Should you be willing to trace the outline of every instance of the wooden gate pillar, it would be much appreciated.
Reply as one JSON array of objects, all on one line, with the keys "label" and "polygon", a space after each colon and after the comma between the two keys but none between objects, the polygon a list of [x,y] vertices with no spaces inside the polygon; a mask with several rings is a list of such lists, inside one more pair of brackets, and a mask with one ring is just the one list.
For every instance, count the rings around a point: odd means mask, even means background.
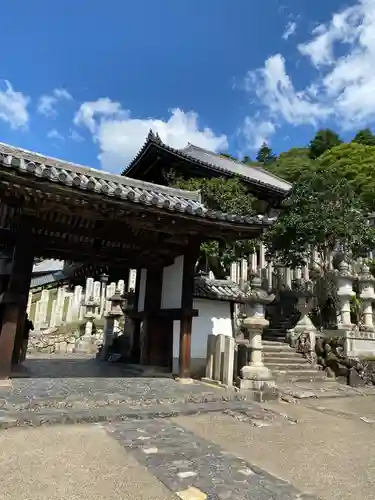
[{"label": "wooden gate pillar", "polygon": [[190,244],[184,255],[183,270],[181,315],[180,326],[179,359],[179,379],[187,379],[191,377],[191,338],[192,328],[193,306],[194,279],[195,273],[195,267],[199,253],[199,243]]},{"label": "wooden gate pillar", "polygon": [[18,362],[19,354],[19,348],[22,341],[25,317],[27,308],[28,294],[31,279],[34,257],[32,249],[32,244],[30,232],[25,229],[20,228],[17,234],[17,238],[13,254],[12,267],[7,290],[0,295],[0,302],[4,308],[3,319],[0,337],[0,378],[8,377],[11,371],[12,357],[14,362]]}]

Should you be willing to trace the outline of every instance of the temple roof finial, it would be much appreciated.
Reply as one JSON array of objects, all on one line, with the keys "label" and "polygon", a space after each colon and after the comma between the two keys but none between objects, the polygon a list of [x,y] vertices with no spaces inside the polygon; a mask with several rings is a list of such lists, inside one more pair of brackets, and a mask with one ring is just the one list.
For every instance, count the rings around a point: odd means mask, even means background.
[{"label": "temple roof finial", "polygon": [[152,140],[155,139],[155,134],[154,134],[152,129],[150,127],[149,132],[147,138],[148,140]]}]

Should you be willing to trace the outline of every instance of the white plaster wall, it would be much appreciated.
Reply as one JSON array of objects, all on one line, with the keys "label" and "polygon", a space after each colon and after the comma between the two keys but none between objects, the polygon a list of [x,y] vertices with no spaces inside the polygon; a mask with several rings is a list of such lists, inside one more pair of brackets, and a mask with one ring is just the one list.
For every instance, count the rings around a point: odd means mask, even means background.
[{"label": "white plaster wall", "polygon": [[173,264],[164,268],[163,271],[162,284],[161,305],[161,309],[172,309],[181,307],[182,297],[183,264],[184,256],[180,256],[175,259]]},{"label": "white plaster wall", "polygon": [[[192,323],[191,354],[191,362],[193,374],[200,375],[205,366],[207,346],[207,338],[209,334],[219,335],[220,334],[229,336],[233,336],[231,315],[229,302],[201,299],[194,299],[193,304],[193,308],[199,310],[199,315],[193,318]],[[179,354],[180,321],[173,321],[173,373],[178,373],[179,361]]]},{"label": "white plaster wall", "polygon": [[146,290],[147,274],[147,269],[142,268],[140,274],[139,288],[138,305],[138,310],[139,312],[144,311],[145,297]]}]

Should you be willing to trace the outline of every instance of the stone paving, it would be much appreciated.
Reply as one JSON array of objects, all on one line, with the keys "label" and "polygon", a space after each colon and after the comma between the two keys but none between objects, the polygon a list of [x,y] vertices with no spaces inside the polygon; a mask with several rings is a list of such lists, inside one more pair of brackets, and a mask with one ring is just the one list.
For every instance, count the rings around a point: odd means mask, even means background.
[{"label": "stone paving", "polygon": [[[137,464],[138,470],[132,477],[143,477],[144,487],[138,493],[134,480],[128,491],[118,495],[119,487],[113,489],[113,498],[137,500],[146,499],[221,500],[228,499],[289,500],[321,498],[325,500],[375,500],[375,456],[372,452],[375,426],[375,398],[364,394],[371,394],[371,388],[356,390],[330,383],[318,386],[296,384],[282,387],[283,396],[289,403],[279,402],[256,404],[250,395],[197,382],[185,386],[165,376],[143,376],[136,368],[113,365],[75,356],[53,357],[32,357],[26,364],[30,378],[13,378],[11,387],[0,387],[0,468],[7,469],[6,449],[18,448],[13,442],[24,441],[25,455],[29,453],[27,438],[19,438],[20,433],[41,433],[30,446],[36,448],[31,467],[37,467],[37,458],[43,455],[55,428],[74,443],[73,435],[81,436],[92,433],[94,442],[83,462],[95,464],[94,455],[102,456],[104,451],[95,448],[95,432],[101,432],[123,452],[116,459],[118,474],[130,464]],[[59,494],[56,498],[72,498],[66,480],[66,466],[62,465],[61,477],[57,477]],[[9,481],[6,499],[23,497]],[[29,495],[30,500],[55,498],[52,486],[50,493]],[[104,498],[100,485],[92,484],[92,497]],[[51,446],[49,461],[59,463]],[[75,496],[78,500],[91,497],[83,493]],[[81,448],[77,452],[77,468],[81,468],[79,460]],[[22,465],[14,464],[14,475]],[[43,490],[39,480],[36,491]],[[79,424],[61,427],[62,423]],[[81,483],[77,472],[76,485]],[[44,424],[51,424],[46,428],[40,428]],[[43,477],[48,482],[47,471]],[[61,436],[61,448],[65,441]]]},{"label": "stone paving", "polygon": [[103,363],[93,359],[70,356],[55,359],[49,355],[44,357],[31,357],[25,364],[30,378],[12,378],[12,387],[0,387],[0,429],[26,425],[36,426],[44,424],[71,423],[82,423],[121,420],[129,418],[149,418],[159,416],[167,417],[178,415],[222,410],[224,404],[234,409],[241,408],[248,396],[232,390],[226,390],[197,382],[186,385],[180,384],[171,378],[163,377],[143,377],[135,374],[135,370],[118,364]]},{"label": "stone paving", "polygon": [[126,450],[131,452],[138,462],[143,465],[166,486],[172,491],[177,493],[180,498],[191,498],[217,500],[227,499],[246,500],[314,500],[315,496],[303,494],[288,482],[284,480],[271,475],[258,467],[229,453],[222,448],[173,423],[169,420],[154,419],[155,420],[131,421],[111,424],[104,427]]}]

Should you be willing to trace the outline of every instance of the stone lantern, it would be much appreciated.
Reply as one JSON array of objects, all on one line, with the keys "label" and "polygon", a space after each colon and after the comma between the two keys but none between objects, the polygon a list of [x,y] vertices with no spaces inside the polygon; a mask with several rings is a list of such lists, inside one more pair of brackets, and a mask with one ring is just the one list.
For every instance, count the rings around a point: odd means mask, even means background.
[{"label": "stone lantern", "polygon": [[309,315],[312,309],[312,302],[313,294],[311,290],[311,282],[300,279],[296,279],[292,285],[292,292],[296,300],[296,308],[300,316],[296,325],[288,331],[288,336],[292,347],[295,347],[296,341],[301,334],[308,334],[310,337],[310,343],[313,350],[315,347],[315,335],[317,330],[310,318]]},{"label": "stone lantern", "polygon": [[105,320],[103,340],[103,345],[101,353],[101,359],[105,360],[107,357],[109,348],[112,345],[115,334],[116,328],[120,319],[123,315],[122,305],[124,300],[118,289],[115,293],[109,300],[111,305],[109,312],[105,316]]},{"label": "stone lantern", "polygon": [[360,295],[359,295],[363,305],[363,325],[361,325],[361,329],[370,330],[372,331],[374,329],[373,320],[373,314],[372,303],[375,299],[375,295],[374,288],[375,279],[370,272],[369,267],[364,263],[361,268],[361,272],[358,278]]},{"label": "stone lantern", "polygon": [[261,288],[261,280],[259,276],[256,276],[251,283],[251,289],[248,295],[248,304],[251,308],[250,313],[243,321],[244,328],[248,331],[249,336],[250,362],[241,369],[241,377],[239,380],[239,385],[241,389],[251,389],[262,390],[267,387],[271,387],[275,385],[271,371],[264,365],[262,355],[262,334],[264,329],[268,326],[269,322],[265,318],[265,306],[274,300],[274,296],[269,294]]},{"label": "stone lantern", "polygon": [[85,331],[84,336],[80,338],[75,348],[75,352],[79,352],[92,353],[96,350],[96,345],[95,340],[92,335],[93,329],[93,321],[95,317],[95,309],[99,304],[91,295],[83,304],[85,308],[85,313],[84,317],[85,321]]},{"label": "stone lantern", "polygon": [[351,313],[350,302],[355,293],[353,290],[353,284],[354,278],[349,269],[349,264],[343,259],[339,266],[339,269],[337,275],[337,295],[339,300],[340,308],[340,319],[339,317],[338,327],[344,329],[348,328],[352,329],[351,317]]}]

